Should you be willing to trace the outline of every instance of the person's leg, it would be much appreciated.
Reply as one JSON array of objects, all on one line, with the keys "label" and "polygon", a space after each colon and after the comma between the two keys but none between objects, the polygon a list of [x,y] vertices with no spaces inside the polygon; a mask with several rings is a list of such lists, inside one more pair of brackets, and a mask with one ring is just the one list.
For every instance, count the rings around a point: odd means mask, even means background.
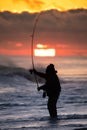
[{"label": "person's leg", "polygon": [[51,117],[57,117],[57,108],[56,110],[57,97],[49,97],[47,107],[48,105],[48,110]]}]

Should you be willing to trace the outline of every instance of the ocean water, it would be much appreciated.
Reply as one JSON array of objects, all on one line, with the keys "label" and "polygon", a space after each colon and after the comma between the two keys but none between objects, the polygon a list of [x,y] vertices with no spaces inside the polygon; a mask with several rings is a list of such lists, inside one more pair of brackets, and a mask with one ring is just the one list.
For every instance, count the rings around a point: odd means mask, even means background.
[{"label": "ocean water", "polygon": [[[38,92],[36,82],[34,82],[34,76],[29,73],[28,69],[32,67],[31,61],[32,60],[27,57],[9,57],[11,58],[7,58],[7,61],[2,60],[0,67],[0,130],[47,130],[45,129],[52,130],[77,130],[82,129],[86,130],[87,128],[87,58],[79,58],[81,57],[75,58],[76,57],[69,58],[65,58],[61,57],[42,59],[44,58],[39,58],[35,59],[35,66],[42,71],[44,70],[43,67],[50,63],[54,63],[60,79],[62,91],[61,92],[60,97],[57,104],[58,118],[56,119],[51,119],[48,112],[46,104],[47,104],[47,97],[45,98],[42,97],[42,91]],[[41,79],[38,79],[39,83],[39,86],[43,84]],[[26,78],[28,77],[29,79]]]}]

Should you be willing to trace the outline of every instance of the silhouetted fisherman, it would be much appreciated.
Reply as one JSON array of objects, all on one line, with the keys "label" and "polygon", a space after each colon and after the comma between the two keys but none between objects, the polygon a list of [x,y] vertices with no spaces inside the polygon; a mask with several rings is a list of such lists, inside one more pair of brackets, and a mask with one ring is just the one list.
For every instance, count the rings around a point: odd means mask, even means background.
[{"label": "silhouetted fisherman", "polygon": [[40,90],[44,90],[44,95],[42,96],[45,96],[45,92],[46,93],[48,97],[48,101],[47,105],[50,116],[51,117],[57,117],[57,108],[56,107],[57,101],[59,97],[61,90],[60,82],[58,77],[56,73],[58,72],[56,71],[53,64],[49,64],[51,65],[48,65],[46,69],[46,73],[39,72],[34,69],[30,71],[32,71],[39,76],[45,79],[46,81],[46,82],[43,86],[39,87],[38,88],[38,92]]}]

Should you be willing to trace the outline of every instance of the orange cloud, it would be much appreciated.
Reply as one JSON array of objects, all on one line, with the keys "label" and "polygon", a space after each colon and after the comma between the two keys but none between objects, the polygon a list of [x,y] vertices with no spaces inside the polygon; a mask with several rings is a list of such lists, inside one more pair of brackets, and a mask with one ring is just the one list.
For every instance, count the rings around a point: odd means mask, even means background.
[{"label": "orange cloud", "polygon": [[26,55],[30,55],[31,53],[32,52],[28,49],[29,50],[25,49],[17,50],[14,49],[10,50],[4,49],[0,49],[0,54],[9,55],[24,55],[22,56]]},{"label": "orange cloud", "polygon": [[16,0],[13,0],[13,2],[15,2],[17,4],[21,3],[19,4],[23,3],[26,4],[26,8],[27,8],[31,11],[29,12],[34,12],[32,11],[36,12],[40,11],[43,7],[44,3],[42,0],[18,0],[20,1]]},{"label": "orange cloud", "polygon": [[70,48],[71,49],[60,49],[62,50],[58,49],[57,50],[57,55],[60,56],[87,56],[87,50],[83,50],[79,49],[78,50],[74,50]]}]

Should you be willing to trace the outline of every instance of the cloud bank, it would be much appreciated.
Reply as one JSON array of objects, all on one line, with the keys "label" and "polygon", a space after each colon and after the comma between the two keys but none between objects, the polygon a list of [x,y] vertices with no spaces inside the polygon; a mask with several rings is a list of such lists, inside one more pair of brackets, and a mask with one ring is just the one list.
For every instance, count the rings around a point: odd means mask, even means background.
[{"label": "cloud bank", "polygon": [[[66,12],[60,12],[56,10],[51,10],[43,12],[41,14],[38,20],[35,32],[35,34],[34,41],[36,45],[38,43],[49,44],[49,46],[59,47],[60,46],[68,46],[67,50],[71,48],[71,50],[76,48],[77,49],[83,49],[86,54],[87,46],[87,10],[79,9],[77,10],[70,10]],[[31,37],[33,29],[34,24],[38,13],[31,14],[27,12],[24,12],[20,14],[16,13],[12,13],[7,11],[3,12],[0,12],[0,49],[9,49],[7,50],[17,49],[15,50],[23,49],[25,46],[30,47],[31,41]],[[22,46],[19,46],[20,45]]]}]

